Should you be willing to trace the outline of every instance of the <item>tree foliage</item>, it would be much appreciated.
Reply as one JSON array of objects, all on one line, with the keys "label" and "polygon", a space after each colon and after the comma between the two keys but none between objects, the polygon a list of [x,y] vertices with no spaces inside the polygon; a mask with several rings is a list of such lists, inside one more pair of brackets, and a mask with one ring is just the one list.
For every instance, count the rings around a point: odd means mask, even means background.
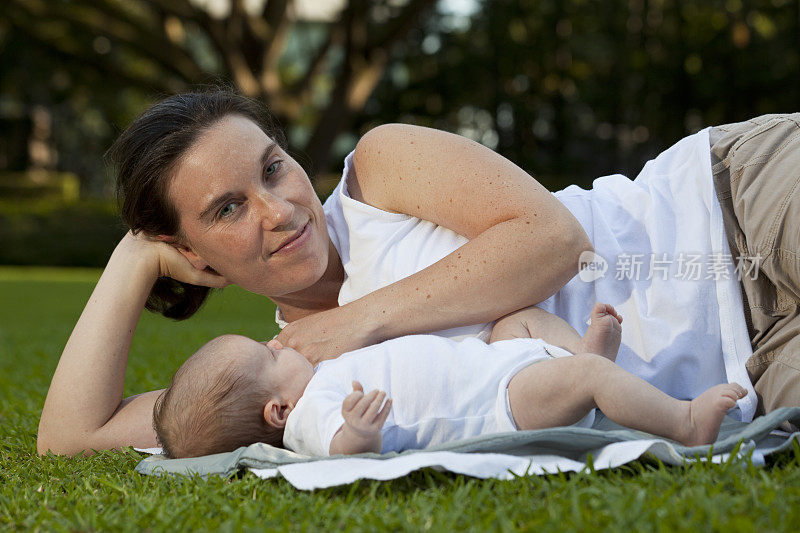
[{"label": "tree foliage", "polygon": [[[229,9],[217,13],[206,8],[210,0],[6,0],[0,13],[0,119],[20,104],[48,106],[60,124],[52,130],[61,155],[58,168],[101,177],[100,154],[118,128],[157,97],[223,79],[244,93],[265,100],[288,130],[291,145],[322,172],[339,165],[338,157],[369,127],[388,121],[412,122],[458,132],[489,145],[540,177],[552,188],[618,171],[634,176],[644,161],[688,133],[709,125],[742,120],[757,114],[795,110],[800,92],[800,0],[474,0],[478,10],[468,18],[448,14],[447,3],[434,0],[347,0],[334,21],[317,23],[292,17],[292,0],[229,0]],[[0,127],[0,142],[12,142],[19,129]]]},{"label": "tree foliage", "polygon": [[402,120],[460,132],[494,148],[543,179],[554,189],[577,181],[587,186],[592,178],[606,173],[623,172],[633,178],[645,161],[685,135],[707,126],[743,120],[759,114],[796,111],[800,90],[800,2],[793,0],[484,0],[469,24],[448,32],[435,20],[414,36],[424,53],[416,56],[409,47],[407,57],[387,77],[366,108],[361,129],[388,120]]},{"label": "tree foliage", "polygon": [[210,10],[208,2],[184,0],[6,0],[3,11],[7,33],[13,31],[22,42],[35,44],[45,56],[63,63],[73,82],[90,95],[114,93],[124,87],[149,96],[169,94],[222,80],[242,93],[265,101],[281,123],[289,125],[294,148],[304,153],[319,168],[326,170],[334,140],[350,126],[383,75],[391,56],[391,48],[404,38],[436,0],[348,0],[334,22],[304,22],[293,15],[293,0],[215,2],[224,9]]}]

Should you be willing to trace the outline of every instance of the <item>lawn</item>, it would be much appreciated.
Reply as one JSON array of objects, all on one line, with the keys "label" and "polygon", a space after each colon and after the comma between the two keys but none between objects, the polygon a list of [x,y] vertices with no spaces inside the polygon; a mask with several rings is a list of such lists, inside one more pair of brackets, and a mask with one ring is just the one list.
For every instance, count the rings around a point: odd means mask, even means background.
[{"label": "lawn", "polygon": [[[722,465],[697,464],[670,468],[647,459],[613,471],[521,478],[510,481],[479,480],[426,469],[394,482],[360,482],[347,487],[300,493],[282,479],[260,480],[248,472],[231,479],[159,478],[139,476],[132,469],[143,456],[135,451],[105,452],[87,458],[37,457],[34,449],[38,419],[50,379],[61,350],[100,272],[92,270],[0,268],[0,520],[0,528],[58,530],[336,530],[555,530],[722,530],[726,531],[797,530],[800,525],[800,450],[775,458],[763,469],[741,460]],[[183,358],[213,336],[233,332],[266,339],[276,332],[272,319],[274,308],[267,300],[232,287],[214,296],[198,316],[181,324],[145,314],[137,331],[127,375],[126,394],[164,386]]]}]

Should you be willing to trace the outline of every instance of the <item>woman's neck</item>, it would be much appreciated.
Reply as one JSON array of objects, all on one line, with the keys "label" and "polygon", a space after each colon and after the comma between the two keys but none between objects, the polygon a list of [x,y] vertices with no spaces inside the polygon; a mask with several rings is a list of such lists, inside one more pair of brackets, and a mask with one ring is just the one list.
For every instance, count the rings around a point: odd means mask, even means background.
[{"label": "woman's neck", "polygon": [[285,320],[290,322],[315,313],[338,307],[338,297],[344,278],[344,269],[339,255],[332,242],[329,241],[328,266],[319,280],[308,288],[278,297],[271,298],[280,309]]}]

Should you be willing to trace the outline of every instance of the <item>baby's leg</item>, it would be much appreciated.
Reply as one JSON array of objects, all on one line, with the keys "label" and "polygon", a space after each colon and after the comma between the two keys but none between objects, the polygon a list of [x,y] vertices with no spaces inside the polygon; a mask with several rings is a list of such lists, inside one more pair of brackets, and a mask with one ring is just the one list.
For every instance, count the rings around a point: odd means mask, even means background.
[{"label": "baby's leg", "polygon": [[518,338],[539,338],[550,344],[563,348],[573,353],[580,348],[581,336],[567,322],[555,315],[535,306],[531,306],[509,314],[496,322],[492,332],[490,342]]},{"label": "baby's leg", "polygon": [[607,417],[621,425],[672,439],[687,445],[711,444],[716,438],[724,415],[747,392],[737,384],[726,384],[713,387],[691,402],[678,400],[667,395],[641,379],[621,369],[606,358],[593,354],[581,354],[574,356],[539,362],[525,368],[512,378],[508,387],[510,407],[518,429],[536,429],[574,424],[582,418],[593,408],[599,407]]},{"label": "baby's leg", "polygon": [[548,343],[565,349],[573,353],[580,353],[584,352],[597,353],[613,361],[616,357],[621,339],[621,325],[622,319],[611,305],[596,303],[591,314],[591,322],[585,336],[581,338],[577,331],[561,318],[537,307],[533,306],[514,312],[496,322],[490,342],[515,338],[540,338]]}]

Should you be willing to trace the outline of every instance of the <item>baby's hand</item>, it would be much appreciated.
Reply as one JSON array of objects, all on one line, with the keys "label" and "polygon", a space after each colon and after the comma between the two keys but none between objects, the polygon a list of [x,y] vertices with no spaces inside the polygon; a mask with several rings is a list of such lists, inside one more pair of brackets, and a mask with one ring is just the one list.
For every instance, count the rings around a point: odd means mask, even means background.
[{"label": "baby's hand", "polygon": [[[342,409],[342,414],[345,420],[345,425],[356,435],[362,438],[369,438],[379,435],[391,409],[392,399],[386,399],[386,393],[382,391],[374,390],[365,395],[362,386],[359,382],[353,381],[353,392],[348,395],[343,402]],[[385,398],[385,405],[381,408]]]}]

